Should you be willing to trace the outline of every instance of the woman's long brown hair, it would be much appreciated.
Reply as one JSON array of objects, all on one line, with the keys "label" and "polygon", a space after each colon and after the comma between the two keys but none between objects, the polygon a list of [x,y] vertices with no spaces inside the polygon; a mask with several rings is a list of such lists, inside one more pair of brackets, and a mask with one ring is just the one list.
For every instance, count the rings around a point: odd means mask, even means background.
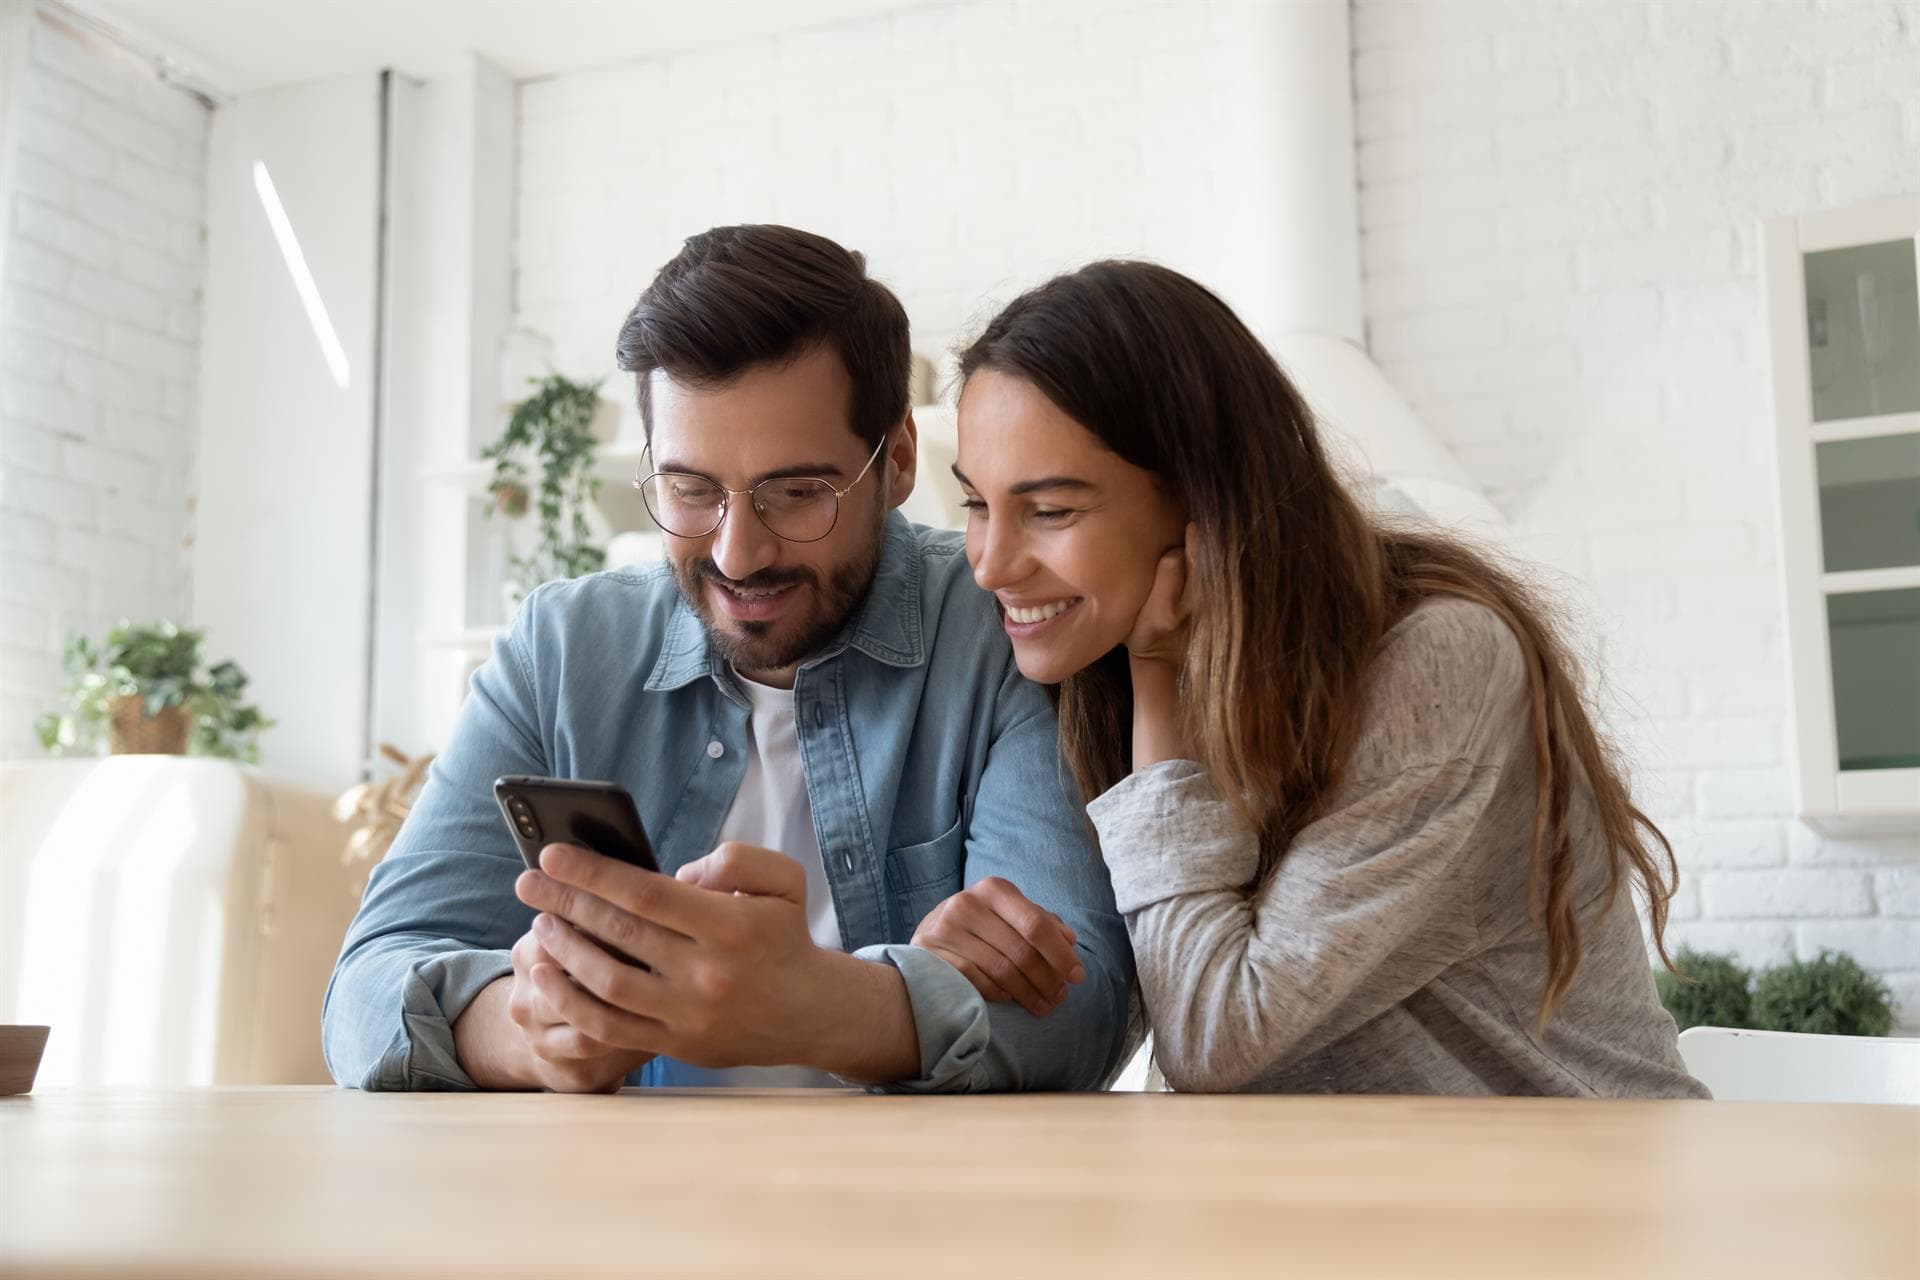
[{"label": "woman's long brown hair", "polygon": [[[1609,875],[1604,912],[1630,877],[1644,896],[1655,947],[1671,968],[1663,934],[1678,871],[1665,835],[1632,802],[1622,765],[1597,729],[1583,696],[1578,665],[1544,600],[1490,553],[1439,531],[1378,521],[1356,501],[1329,462],[1306,405],[1270,354],[1217,295],[1178,273],[1149,263],[1108,260],[1061,276],[1015,299],[961,355],[962,379],[983,368],[1026,379],[1127,462],[1151,472],[1198,529],[1191,640],[1181,676],[1189,739],[1222,795],[1238,805],[1261,839],[1261,880],[1334,793],[1358,735],[1370,666],[1386,631],[1424,599],[1462,597],[1491,609],[1516,637],[1525,661],[1535,786],[1528,875],[1531,915],[1544,934],[1549,965],[1537,1015],[1542,1028],[1567,994],[1582,957],[1571,818],[1580,787],[1588,789],[1603,835]],[[1125,650],[1117,649],[1053,689],[1065,757],[1086,797],[1098,796],[1130,772],[1131,684]]]}]

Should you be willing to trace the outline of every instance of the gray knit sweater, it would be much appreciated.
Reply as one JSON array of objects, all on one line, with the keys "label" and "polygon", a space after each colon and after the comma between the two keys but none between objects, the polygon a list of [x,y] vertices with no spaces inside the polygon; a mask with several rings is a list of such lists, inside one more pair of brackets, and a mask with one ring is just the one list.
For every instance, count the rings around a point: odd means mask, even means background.
[{"label": "gray knit sweater", "polygon": [[1171,760],[1135,773],[1089,805],[1131,935],[1159,1065],[1176,1090],[1705,1097],[1677,1056],[1675,1023],[1658,1002],[1643,936],[1625,884],[1610,910],[1596,918],[1607,884],[1598,824],[1584,788],[1573,814],[1583,958],[1568,995],[1542,1037],[1531,1030],[1546,970],[1544,936],[1528,918],[1527,866],[1533,807],[1533,771],[1522,655],[1514,637],[1490,610],[1446,597],[1422,604],[1385,636],[1369,688],[1365,725],[1332,803],[1288,848],[1273,875],[1251,891],[1258,860],[1256,840],[1195,762]]}]

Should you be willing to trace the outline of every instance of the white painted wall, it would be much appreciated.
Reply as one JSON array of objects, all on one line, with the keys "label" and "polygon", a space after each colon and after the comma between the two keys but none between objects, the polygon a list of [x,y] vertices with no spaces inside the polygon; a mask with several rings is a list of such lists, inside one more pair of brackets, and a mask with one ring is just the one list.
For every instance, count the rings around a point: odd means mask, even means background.
[{"label": "white painted wall", "polygon": [[[378,224],[380,81],[372,75],[241,96],[215,113],[208,173],[208,238],[193,618],[207,628],[210,651],[236,658],[252,675],[258,702],[279,724],[263,740],[263,760],[275,771],[319,787],[342,787],[360,777],[367,684],[367,637]],[[254,180],[255,161],[266,163],[346,357],[346,384],[337,385],[269,226]]]},{"label": "white painted wall", "polygon": [[38,755],[31,720],[58,705],[61,651],[72,628],[99,635],[121,618],[187,621],[198,380],[208,108],[201,100],[162,81],[149,64],[20,3],[0,7],[0,282],[0,756]]},{"label": "white painted wall", "polygon": [[1884,0],[1444,3],[1356,0],[1354,20],[1363,250],[1371,345],[1386,371],[1503,507],[1523,547],[1561,572],[1585,604],[1609,674],[1614,716],[1642,767],[1641,797],[1675,842],[1685,875],[1675,939],[1762,963],[1836,946],[1890,977],[1910,1025],[1920,1022],[1920,835],[1827,839],[1791,818],[1790,712],[1780,580],[1765,309],[1758,259],[1759,220],[1910,192],[1920,183],[1920,9]]}]

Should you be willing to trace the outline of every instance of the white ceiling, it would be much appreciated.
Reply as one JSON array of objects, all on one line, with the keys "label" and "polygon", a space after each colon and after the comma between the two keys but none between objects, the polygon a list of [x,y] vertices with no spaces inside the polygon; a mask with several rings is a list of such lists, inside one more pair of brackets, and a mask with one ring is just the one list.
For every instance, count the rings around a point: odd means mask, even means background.
[{"label": "white ceiling", "polygon": [[166,56],[216,93],[231,94],[388,67],[428,77],[470,50],[521,79],[828,24],[913,6],[913,0],[64,0],[67,4],[117,29],[142,46]]}]

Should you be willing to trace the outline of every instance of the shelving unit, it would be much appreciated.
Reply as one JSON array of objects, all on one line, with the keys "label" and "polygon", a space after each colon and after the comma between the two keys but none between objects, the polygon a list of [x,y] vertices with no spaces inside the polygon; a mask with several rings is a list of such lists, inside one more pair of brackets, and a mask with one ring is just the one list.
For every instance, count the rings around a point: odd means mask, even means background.
[{"label": "shelving unit", "polygon": [[[422,633],[421,643],[431,648],[470,655],[473,666],[485,658],[511,613],[504,595],[506,558],[523,549],[527,520],[509,520],[487,513],[492,464],[481,458],[423,466],[419,479],[437,489],[466,496],[468,513],[464,540],[467,586],[461,623]],[[602,542],[617,534],[654,535],[646,551],[655,558],[661,553],[656,531],[632,482],[643,460],[645,441],[622,436],[603,442],[596,451],[594,471],[601,484],[591,519]],[[624,563],[635,563],[640,558],[629,554]]]},{"label": "shelving unit", "polygon": [[[419,639],[427,648],[467,656],[467,674],[484,659],[511,614],[502,595],[505,558],[519,549],[514,539],[525,521],[508,521],[487,514],[492,465],[480,458],[422,466],[418,478],[439,491],[467,497],[464,539],[467,571],[461,625],[425,631]],[[957,454],[952,408],[927,403],[914,408],[921,440],[916,491],[903,509],[908,518],[929,524],[959,527],[961,493],[950,471]],[[643,558],[654,559],[665,553],[641,497],[631,484],[644,460],[645,440],[624,434],[602,444],[596,451],[595,472],[601,483],[596,505],[602,536],[637,534],[651,537]],[[643,555],[628,554],[621,563],[642,563]]]},{"label": "shelving unit", "polygon": [[1779,465],[1782,553],[1796,722],[1798,813],[1815,825],[1839,831],[1920,831],[1920,252],[1920,198],[1769,221],[1764,235]]}]

